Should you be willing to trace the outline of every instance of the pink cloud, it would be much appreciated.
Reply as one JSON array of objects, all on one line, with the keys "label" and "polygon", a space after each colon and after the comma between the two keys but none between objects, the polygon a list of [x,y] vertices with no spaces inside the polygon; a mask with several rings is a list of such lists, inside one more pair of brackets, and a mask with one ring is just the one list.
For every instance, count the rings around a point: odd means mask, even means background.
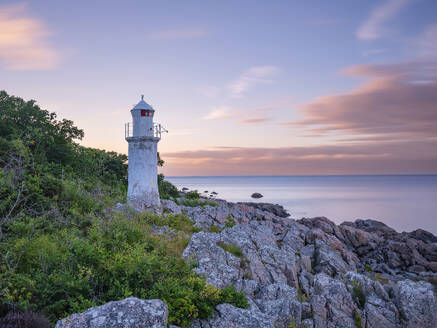
[{"label": "pink cloud", "polygon": [[237,124],[238,123],[254,124],[263,123],[271,120],[271,117],[267,116],[265,116],[263,117],[252,118],[244,119],[237,120]]},{"label": "pink cloud", "polygon": [[28,14],[27,6],[23,4],[3,6],[0,7],[0,61],[7,69],[16,70],[37,70],[52,69],[58,66],[59,62],[59,54],[50,44],[47,40],[51,33],[42,21],[32,17]]},{"label": "pink cloud", "polygon": [[382,135],[392,138],[424,138],[437,136],[437,63],[431,62],[411,62],[407,63],[388,65],[363,65],[347,68],[344,73],[354,76],[371,79],[362,84],[355,90],[346,93],[321,97],[308,104],[301,105],[300,109],[304,119],[285,123],[291,126],[300,127],[318,133],[327,133],[371,136]]},{"label": "pink cloud", "polygon": [[437,173],[437,140],[422,142],[409,141],[401,142],[386,142],[344,143],[339,145],[327,146],[268,148],[225,147],[208,150],[187,151],[163,153],[162,155],[166,162],[165,173],[171,175],[272,175],[315,174],[408,174]]},{"label": "pink cloud", "polygon": [[359,39],[369,40],[372,39],[377,39],[384,36],[388,34],[388,30],[384,25],[397,14],[410,3],[413,1],[411,0],[386,0],[380,5],[374,9],[367,20],[361,25],[356,34]]}]

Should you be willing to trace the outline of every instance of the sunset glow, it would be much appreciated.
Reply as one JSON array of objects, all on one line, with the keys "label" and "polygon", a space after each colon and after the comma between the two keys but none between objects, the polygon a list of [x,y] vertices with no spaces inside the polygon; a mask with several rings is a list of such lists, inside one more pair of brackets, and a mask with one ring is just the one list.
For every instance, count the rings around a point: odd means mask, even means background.
[{"label": "sunset glow", "polygon": [[286,175],[341,174],[437,174],[437,3],[429,0],[389,0],[320,2],[282,1],[271,2],[139,1],[77,1],[68,3],[51,0],[19,2],[7,0],[0,3],[0,89],[27,99],[36,99],[41,107],[73,121],[86,132],[81,143],[86,146],[127,153],[127,144],[124,139],[124,124],[130,120],[130,110],[142,93],[155,110],[155,118],[169,130],[159,145],[159,152],[166,163],[162,170],[167,175]]}]

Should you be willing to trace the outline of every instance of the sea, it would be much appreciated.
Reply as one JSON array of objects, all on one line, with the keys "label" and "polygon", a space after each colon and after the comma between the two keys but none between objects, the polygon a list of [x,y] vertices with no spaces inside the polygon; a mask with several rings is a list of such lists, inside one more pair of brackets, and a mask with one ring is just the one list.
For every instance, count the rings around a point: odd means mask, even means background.
[{"label": "sea", "polygon": [[[338,224],[347,221],[354,221],[358,219],[372,219],[381,221],[398,231],[412,231],[420,228],[431,232],[437,236],[437,175],[351,175],[333,176],[203,176],[165,177],[180,189],[184,187],[204,193],[209,195],[213,191],[218,193],[217,198],[233,202],[265,202],[283,205],[290,214],[290,218],[297,219],[304,217],[324,216]],[[254,199],[250,196],[256,192],[260,193],[264,196],[260,199]]]}]

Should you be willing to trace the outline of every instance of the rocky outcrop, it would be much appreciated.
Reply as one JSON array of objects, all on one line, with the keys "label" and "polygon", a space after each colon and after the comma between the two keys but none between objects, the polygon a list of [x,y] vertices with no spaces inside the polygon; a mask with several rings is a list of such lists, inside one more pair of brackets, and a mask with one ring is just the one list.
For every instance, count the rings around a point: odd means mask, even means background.
[{"label": "rocky outcrop", "polygon": [[418,230],[408,233],[399,233],[380,222],[372,220],[358,220],[352,223],[348,221],[339,226],[346,238],[344,242],[353,248],[360,258],[362,263],[369,266],[371,271],[402,276],[415,279],[423,276],[425,272],[437,272],[437,237],[430,233],[423,230]]},{"label": "rocky outcrop", "polygon": [[[256,327],[283,328],[296,327],[327,328],[341,327],[390,328],[401,327],[416,328],[437,328],[437,300],[435,287],[428,281],[437,281],[437,238],[429,232],[418,230],[408,233],[398,233],[383,223],[371,220],[359,220],[338,225],[323,217],[296,220],[285,218],[281,210],[272,205],[257,203],[231,203],[221,200],[214,200],[218,206],[191,207],[181,206],[172,201],[162,201],[164,215],[184,213],[203,231],[193,234],[189,243],[183,253],[183,257],[194,260],[198,264],[194,270],[206,278],[208,283],[219,288],[233,285],[247,296],[250,305],[249,309],[240,309],[228,304],[217,305],[214,316],[207,320],[198,320],[193,323],[194,328]],[[73,327],[122,327],[165,327],[167,310],[164,304],[158,300],[146,301],[131,298],[118,302],[113,302],[70,317],[59,322],[56,328],[65,327],[67,323]],[[159,233],[173,233],[168,229],[160,229]]]},{"label": "rocky outcrop", "polygon": [[101,306],[91,308],[82,313],[72,315],[64,319],[57,322],[55,328],[132,328],[136,327],[149,328],[166,328],[167,324],[168,312],[166,304],[160,300],[143,300],[131,297],[120,301],[110,302]]},{"label": "rocky outcrop", "polygon": [[256,192],[252,194],[251,197],[257,199],[264,197],[263,196],[263,195],[257,192]]},{"label": "rocky outcrop", "polygon": [[237,204],[244,204],[255,208],[264,211],[271,213],[275,216],[283,218],[291,216],[290,215],[284,208],[284,207],[278,204],[264,203],[244,202],[240,202]]},{"label": "rocky outcrop", "polygon": [[[213,225],[220,228],[220,232],[200,232],[193,235],[189,244],[183,253],[183,257],[196,259],[199,264],[195,271],[207,278],[208,283],[221,288],[232,284],[247,295],[252,305],[249,310],[228,309],[236,321],[231,320],[220,312],[212,319],[195,323],[196,327],[222,327],[219,322],[232,327],[258,327],[261,321],[267,327],[382,327],[437,327],[437,300],[434,288],[429,282],[415,282],[407,278],[430,280],[437,277],[432,270],[432,259],[437,255],[433,235],[419,230],[411,233],[398,233],[381,222],[365,220],[337,225],[323,217],[297,220],[281,218],[270,211],[244,203],[235,204],[218,201],[219,205],[214,208],[181,208],[198,226],[207,230]],[[223,245],[232,245],[240,251],[237,255],[227,251]],[[230,215],[236,224],[230,227],[223,224]],[[248,320],[241,313],[259,319],[252,321]],[[415,268],[411,265],[422,265]]]}]

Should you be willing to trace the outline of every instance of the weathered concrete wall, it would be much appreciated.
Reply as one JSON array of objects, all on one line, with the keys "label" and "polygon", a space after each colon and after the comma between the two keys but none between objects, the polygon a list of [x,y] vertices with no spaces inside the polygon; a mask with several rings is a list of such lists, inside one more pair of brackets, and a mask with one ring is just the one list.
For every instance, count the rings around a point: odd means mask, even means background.
[{"label": "weathered concrete wall", "polygon": [[132,206],[140,209],[151,206],[160,206],[160,201],[157,182],[157,145],[159,138],[149,136],[147,137],[135,137],[127,138],[129,145],[128,181],[128,199]]}]

